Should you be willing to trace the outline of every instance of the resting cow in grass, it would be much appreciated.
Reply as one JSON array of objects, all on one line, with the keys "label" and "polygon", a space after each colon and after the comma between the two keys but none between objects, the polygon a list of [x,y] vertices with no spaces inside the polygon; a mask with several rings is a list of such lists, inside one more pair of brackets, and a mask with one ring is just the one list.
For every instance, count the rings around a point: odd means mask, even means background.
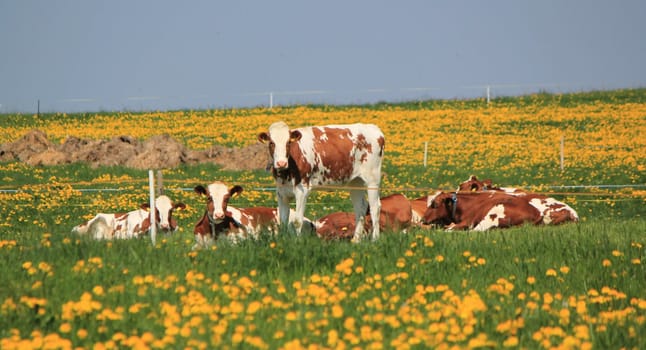
[{"label": "resting cow in grass", "polygon": [[[389,196],[381,198],[381,207],[379,222],[380,230],[399,231],[406,231],[412,222],[412,216],[411,203],[403,194],[394,194]],[[351,239],[354,235],[354,231],[356,227],[354,214],[343,212],[335,212],[327,215],[315,221],[314,226],[319,237],[325,239]],[[370,230],[372,220],[367,220],[365,231]]]},{"label": "resting cow in grass", "polygon": [[[222,236],[233,242],[248,238],[256,238],[264,230],[273,233],[277,232],[278,226],[278,210],[274,207],[257,207],[239,208],[229,205],[229,200],[244,190],[240,185],[229,187],[222,182],[214,182],[206,187],[199,185],[194,188],[195,192],[206,197],[207,203],[205,213],[196,225],[194,231],[196,242],[194,249],[211,245],[213,241]],[[304,218],[308,231],[312,231],[312,223]]]},{"label": "resting cow in grass", "polygon": [[433,195],[429,195],[427,209],[423,218],[423,224],[441,225],[448,230],[465,230],[484,231],[494,228],[505,228],[525,224],[542,224],[542,219],[538,210],[522,198],[505,193],[489,191],[490,192],[438,192]]},{"label": "resting cow in grass", "polygon": [[569,222],[578,222],[579,218],[577,212],[572,208],[566,204],[553,198],[544,195],[528,192],[522,189],[507,187],[493,187],[492,180],[488,179],[480,181],[473,174],[469,179],[461,183],[458,190],[461,191],[470,191],[474,192],[487,191],[492,191],[501,192],[520,197],[528,201],[530,205],[534,206],[540,213],[544,224],[550,224],[554,225]]},{"label": "resting cow in grass", "polygon": [[[139,209],[125,213],[100,213],[88,221],[73,228],[72,232],[79,234],[87,234],[93,238],[98,239],[128,239],[142,236],[147,234],[151,228],[150,221],[149,203],[142,203]],[[186,208],[184,203],[173,203],[168,196],[163,195],[155,198],[155,210],[156,228],[158,232],[170,233],[176,231],[178,226],[176,221],[172,216],[174,210]]]},{"label": "resting cow in grass", "polygon": [[[271,169],[276,182],[278,207],[281,214],[280,220],[282,225],[288,225],[290,200],[295,197],[295,208],[296,216],[293,224],[296,232],[300,234],[308,195],[314,186],[348,186],[354,209],[356,225],[353,236],[353,241],[358,241],[362,238],[366,213],[369,207],[372,220],[372,231],[371,236],[373,240],[379,237],[379,227],[378,223],[380,210],[379,189],[381,178],[381,167],[384,154],[385,138],[378,126],[370,124],[330,125],[290,129],[288,125],[281,121],[272,124],[267,131],[257,135],[260,142],[267,143],[270,156],[272,160]],[[367,203],[365,198],[367,192]]]}]

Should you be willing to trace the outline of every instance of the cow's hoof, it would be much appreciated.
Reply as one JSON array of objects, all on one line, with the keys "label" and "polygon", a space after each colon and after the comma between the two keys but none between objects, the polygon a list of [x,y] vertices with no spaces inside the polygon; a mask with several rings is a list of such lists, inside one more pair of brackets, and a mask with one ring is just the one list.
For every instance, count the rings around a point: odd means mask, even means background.
[{"label": "cow's hoof", "polygon": [[360,243],[361,241],[361,237],[355,235],[351,240],[352,243]]}]

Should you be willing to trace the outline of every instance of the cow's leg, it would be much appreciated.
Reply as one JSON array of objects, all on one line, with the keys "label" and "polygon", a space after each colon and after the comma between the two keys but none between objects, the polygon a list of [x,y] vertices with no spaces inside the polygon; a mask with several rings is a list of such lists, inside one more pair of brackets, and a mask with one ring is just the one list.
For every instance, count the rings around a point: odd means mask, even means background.
[{"label": "cow's leg", "polygon": [[[309,189],[301,185],[295,187],[294,192],[296,205],[295,206],[295,213],[293,220],[293,224],[296,234],[299,235],[301,234],[305,213],[307,198],[309,194]],[[289,212],[287,214],[289,217]]]},{"label": "cow's leg", "polygon": [[278,215],[279,213],[280,225],[283,227],[288,227],[290,210],[289,201],[290,197],[283,185],[276,188],[277,189]]},{"label": "cow's leg", "polygon": [[365,220],[366,213],[368,204],[365,199],[365,191],[361,190],[350,190],[350,194],[351,200],[353,204],[355,217],[355,231],[351,242],[357,243],[361,240],[364,232]]},{"label": "cow's leg", "polygon": [[379,192],[378,187],[372,188],[367,189],[368,201],[372,223],[372,239],[377,240],[380,235],[380,224],[379,226],[380,218],[381,204],[379,196]]}]

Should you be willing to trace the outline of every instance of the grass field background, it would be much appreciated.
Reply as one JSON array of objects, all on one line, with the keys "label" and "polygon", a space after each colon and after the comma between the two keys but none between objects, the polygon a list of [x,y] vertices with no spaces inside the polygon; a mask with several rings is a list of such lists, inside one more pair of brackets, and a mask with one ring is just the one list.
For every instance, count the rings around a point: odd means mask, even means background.
[{"label": "grass field background", "polygon": [[[577,209],[582,222],[563,226],[525,227],[480,233],[414,229],[407,233],[387,232],[376,242],[323,242],[314,237],[283,234],[233,246],[220,241],[213,249],[193,252],[192,228],[205,209],[202,200],[190,188],[216,180],[242,185],[246,190],[230,204],[238,206],[275,205],[271,176],[265,170],[228,172],[207,164],[162,170],[166,193],[189,206],[176,214],[180,228],[174,235],[159,237],[156,247],[147,240],[97,242],[70,234],[70,228],[98,212],[130,211],[147,200],[148,172],[120,167],[93,168],[82,164],[35,168],[18,162],[0,163],[0,261],[5,268],[0,276],[0,348],[293,348],[472,348],[483,347],[538,348],[646,348],[646,273],[644,258],[646,238],[646,89],[559,95],[544,94],[491,100],[434,101],[358,106],[299,106],[246,109],[134,113],[129,112],[0,116],[0,143],[12,142],[36,127],[46,132],[49,138],[62,143],[67,136],[100,139],[126,134],[142,139],[165,132],[193,149],[207,149],[212,143],[242,147],[256,142],[256,134],[280,119],[293,126],[359,122],[378,124],[387,136],[382,195],[399,192],[412,199],[438,189],[452,190],[472,173],[502,186],[516,186],[551,195]],[[346,191],[317,191],[311,194],[306,215],[313,219],[338,210],[352,210]],[[561,170],[561,139],[566,167]],[[427,166],[423,165],[425,144],[428,151]]]}]

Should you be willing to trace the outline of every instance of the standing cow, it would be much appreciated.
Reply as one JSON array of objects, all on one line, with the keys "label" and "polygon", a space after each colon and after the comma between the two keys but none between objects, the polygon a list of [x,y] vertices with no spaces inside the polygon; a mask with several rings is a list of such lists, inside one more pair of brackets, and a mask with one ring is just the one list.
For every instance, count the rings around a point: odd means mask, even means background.
[{"label": "standing cow", "polygon": [[494,191],[501,192],[520,197],[526,200],[540,212],[544,224],[550,224],[555,225],[568,222],[579,222],[578,213],[571,207],[565,203],[544,195],[535,193],[528,192],[522,189],[507,187],[493,187],[491,179],[479,181],[476,176],[472,175],[469,179],[460,184],[458,190],[461,191],[470,191],[474,192],[485,191]]},{"label": "standing cow", "polygon": [[[267,143],[272,163],[272,174],[275,179],[280,222],[285,226],[288,224],[290,199],[296,198],[294,229],[300,234],[308,196],[313,187],[331,185],[344,185],[350,187],[350,195],[353,205],[356,225],[352,241],[357,242],[361,239],[367,209],[369,208],[372,221],[372,240],[379,238],[379,222],[380,212],[379,189],[381,178],[381,167],[384,154],[385,140],[383,133],[376,125],[370,124],[330,125],[292,129],[283,121],[272,123],[267,132],[263,132],[258,135],[259,142]],[[364,199],[367,192],[368,202]]]},{"label": "standing cow", "polygon": [[[75,226],[72,230],[73,233],[82,234],[89,234],[92,238],[99,239],[128,239],[142,236],[148,233],[151,227],[150,222],[150,207],[148,203],[142,203],[139,209],[125,213],[100,213],[85,223]],[[185,209],[185,203],[173,203],[168,196],[163,195],[155,198],[155,204],[157,229],[163,232],[170,233],[177,230],[177,223],[172,216],[173,211],[177,209]]]}]

